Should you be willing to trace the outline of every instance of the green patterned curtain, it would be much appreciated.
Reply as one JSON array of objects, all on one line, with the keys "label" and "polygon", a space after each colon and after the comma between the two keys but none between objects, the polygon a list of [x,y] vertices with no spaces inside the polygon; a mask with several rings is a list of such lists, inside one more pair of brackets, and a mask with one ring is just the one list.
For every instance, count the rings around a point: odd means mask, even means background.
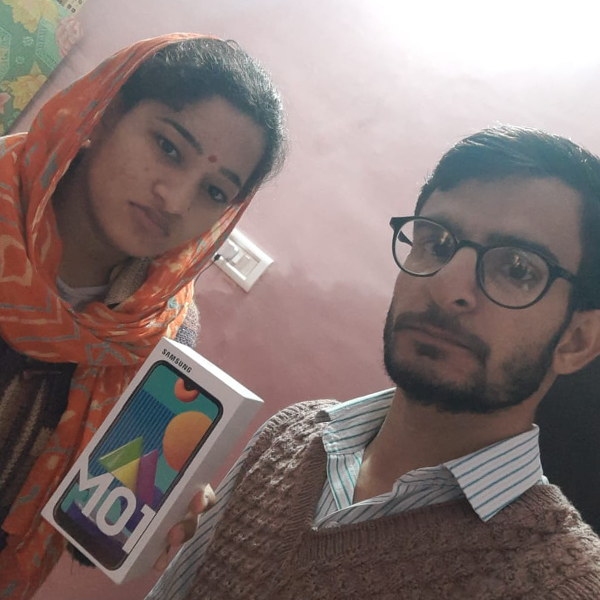
[{"label": "green patterned curtain", "polygon": [[87,0],[58,0],[59,3],[66,8],[73,14],[79,11],[83,5]]},{"label": "green patterned curtain", "polygon": [[0,0],[0,135],[7,133],[10,127],[60,62],[82,35],[80,24],[70,12],[55,0]]}]

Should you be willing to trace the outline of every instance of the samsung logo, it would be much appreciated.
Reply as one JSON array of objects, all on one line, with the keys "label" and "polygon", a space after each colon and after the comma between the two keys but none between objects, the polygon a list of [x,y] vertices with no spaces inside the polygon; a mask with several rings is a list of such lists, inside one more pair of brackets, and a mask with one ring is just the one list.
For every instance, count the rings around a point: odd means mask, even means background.
[{"label": "samsung logo", "polygon": [[191,367],[182,361],[177,357],[164,348],[163,350],[163,354],[171,361],[176,365],[187,373],[191,373],[192,369]]}]

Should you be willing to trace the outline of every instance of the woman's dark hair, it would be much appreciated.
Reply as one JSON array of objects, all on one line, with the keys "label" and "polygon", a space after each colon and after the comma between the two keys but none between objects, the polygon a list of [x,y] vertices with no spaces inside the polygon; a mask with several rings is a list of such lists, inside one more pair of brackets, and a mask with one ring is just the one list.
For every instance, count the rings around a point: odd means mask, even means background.
[{"label": "woman's dark hair", "polygon": [[581,285],[572,287],[571,306],[574,310],[600,309],[600,158],[565,138],[533,129],[508,126],[501,126],[483,130],[460,141],[445,154],[423,186],[417,201],[415,215],[420,214],[427,200],[435,190],[448,191],[469,180],[486,182],[509,178],[557,178],[577,192],[582,196],[581,233],[582,258],[578,271]]},{"label": "woman's dark hair", "polygon": [[190,104],[220,96],[241,112],[251,118],[265,134],[265,149],[261,159],[239,194],[240,201],[257,188],[269,177],[275,175],[283,165],[287,148],[284,110],[281,96],[265,69],[234,42],[210,38],[196,38],[171,44],[163,48],[139,67],[122,87],[121,92],[125,110],[129,110],[144,99],[157,100],[178,111]]}]

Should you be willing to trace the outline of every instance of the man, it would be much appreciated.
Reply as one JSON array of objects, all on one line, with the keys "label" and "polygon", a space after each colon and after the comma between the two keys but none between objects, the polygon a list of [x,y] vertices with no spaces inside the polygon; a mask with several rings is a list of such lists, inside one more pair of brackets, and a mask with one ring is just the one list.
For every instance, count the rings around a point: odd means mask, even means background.
[{"label": "man", "polygon": [[443,158],[420,192],[414,217],[393,218],[393,254],[400,269],[384,330],[384,361],[396,389],[341,404],[325,401],[302,403],[279,412],[259,431],[219,490],[217,505],[204,517],[194,540],[185,548],[149,597],[163,600],[211,598],[288,598],[517,599],[600,599],[600,541],[558,489],[543,477],[534,417],[537,406],[558,376],[578,371],[600,354],[600,230],[600,160],[567,140],[533,130],[505,127],[483,131],[458,143]]}]

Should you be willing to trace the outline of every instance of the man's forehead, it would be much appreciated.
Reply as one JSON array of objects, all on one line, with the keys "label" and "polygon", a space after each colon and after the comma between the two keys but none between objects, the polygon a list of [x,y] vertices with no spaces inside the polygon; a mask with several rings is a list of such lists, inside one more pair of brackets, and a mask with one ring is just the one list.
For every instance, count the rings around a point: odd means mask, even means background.
[{"label": "man's forehead", "polygon": [[513,236],[547,246],[559,259],[563,267],[577,270],[581,255],[580,239],[582,198],[577,191],[556,178],[536,179],[505,178],[497,181],[484,181],[469,180],[448,191],[436,190],[425,203],[420,216],[437,219],[453,229],[455,234],[482,243],[489,243],[489,238],[501,235]]}]

